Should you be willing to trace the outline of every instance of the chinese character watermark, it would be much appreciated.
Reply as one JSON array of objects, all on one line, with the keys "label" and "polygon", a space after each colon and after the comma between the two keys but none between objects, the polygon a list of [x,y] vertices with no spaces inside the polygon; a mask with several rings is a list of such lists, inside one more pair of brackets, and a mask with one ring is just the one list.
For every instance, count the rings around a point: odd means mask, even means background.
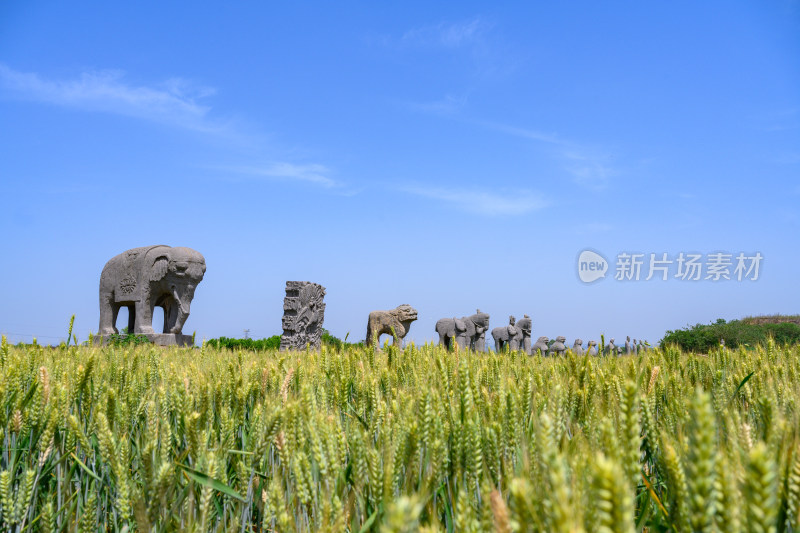
[{"label": "chinese character watermark", "polygon": [[[671,255],[667,252],[649,253],[619,252],[613,266],[615,281],[648,281],[654,279],[664,281],[672,280],[689,281],[697,281],[706,280],[714,282],[729,281],[758,281],[763,257],[760,252],[749,254],[741,252],[736,255],[726,252],[701,253],[683,252]],[[578,278],[585,283],[591,283],[606,277],[606,272],[612,268],[610,262],[601,254],[593,250],[583,250],[578,257]]]}]

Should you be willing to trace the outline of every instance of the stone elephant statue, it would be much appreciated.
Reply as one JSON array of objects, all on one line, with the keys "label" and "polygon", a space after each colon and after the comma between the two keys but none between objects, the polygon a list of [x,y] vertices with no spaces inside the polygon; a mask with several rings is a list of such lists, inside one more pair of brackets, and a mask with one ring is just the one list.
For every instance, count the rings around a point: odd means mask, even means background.
[{"label": "stone elephant statue", "polygon": [[508,326],[494,328],[491,333],[495,343],[496,352],[499,352],[506,347],[511,351],[523,350],[529,356],[531,352],[531,342],[532,320],[527,314],[522,319],[517,322],[511,315]]},{"label": "stone elephant statue", "polygon": [[206,268],[204,257],[198,252],[189,248],[159,245],[131,249],[114,257],[106,263],[101,275],[99,290],[99,302],[100,310],[99,335],[110,335],[118,332],[116,324],[119,309],[124,306],[129,309],[128,332],[136,334],[153,334],[152,316],[154,308],[158,306],[164,309],[163,333],[180,334],[183,326],[190,313],[190,306],[197,285],[203,278]]},{"label": "stone elephant statue", "polygon": [[451,341],[455,340],[462,349],[470,348],[482,352],[485,348],[485,334],[488,329],[489,321],[489,315],[482,312],[478,309],[476,314],[467,317],[457,318],[444,318],[437,321],[435,327],[436,332],[439,334],[439,344],[446,347],[450,347]]}]

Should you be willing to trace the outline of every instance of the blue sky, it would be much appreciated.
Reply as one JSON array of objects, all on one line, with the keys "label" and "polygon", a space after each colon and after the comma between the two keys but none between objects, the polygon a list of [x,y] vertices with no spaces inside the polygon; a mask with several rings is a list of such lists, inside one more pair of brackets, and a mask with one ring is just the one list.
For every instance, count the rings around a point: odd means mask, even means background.
[{"label": "blue sky", "polygon": [[[192,247],[205,255],[208,268],[184,330],[203,337],[279,334],[285,280],[311,280],[328,287],[326,327],[339,337],[363,338],[368,311],[410,303],[420,312],[408,338],[420,342],[434,338],[435,320],[484,310],[492,315],[492,327],[506,324],[508,315],[532,315],[534,336],[643,338],[656,342],[668,329],[762,313],[799,313],[797,271],[800,260],[800,6],[797,2],[543,3],[235,3],[65,3],[12,1],[0,4],[0,227],[5,253],[0,264],[0,330],[12,339],[58,342],[74,312],[79,339],[98,329],[98,276],[107,259],[127,249],[157,243]],[[762,254],[757,281],[614,281],[614,258],[622,252]],[[589,247],[611,260],[609,276],[589,285],[577,279],[577,255]]]}]

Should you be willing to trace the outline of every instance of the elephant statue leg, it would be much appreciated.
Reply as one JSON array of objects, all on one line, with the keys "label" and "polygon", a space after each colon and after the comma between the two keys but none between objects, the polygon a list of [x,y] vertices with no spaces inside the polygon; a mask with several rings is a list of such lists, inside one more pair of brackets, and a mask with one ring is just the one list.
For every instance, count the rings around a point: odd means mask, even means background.
[{"label": "elephant statue leg", "polygon": [[100,293],[100,322],[98,334],[101,335],[109,335],[118,333],[115,325],[119,309],[119,305],[115,304],[113,300],[113,295],[109,294]]},{"label": "elephant statue leg", "polygon": [[[127,306],[128,312],[128,326],[127,330],[129,334],[133,334],[134,332],[136,318],[136,314],[135,307],[131,305]],[[116,321],[116,313],[115,315],[115,323]],[[117,306],[117,313],[119,309]]]},{"label": "elephant statue leg", "polygon": [[134,311],[135,315],[135,322],[134,333],[139,334],[155,334],[152,325],[152,319],[153,307],[151,303],[144,300],[136,302]]},{"label": "elephant statue leg", "polygon": [[439,345],[447,348],[449,344],[449,340],[445,333],[439,333]]},{"label": "elephant statue leg", "polygon": [[468,346],[468,342],[469,340],[467,336],[463,334],[459,334],[455,339],[460,349],[465,350]]}]

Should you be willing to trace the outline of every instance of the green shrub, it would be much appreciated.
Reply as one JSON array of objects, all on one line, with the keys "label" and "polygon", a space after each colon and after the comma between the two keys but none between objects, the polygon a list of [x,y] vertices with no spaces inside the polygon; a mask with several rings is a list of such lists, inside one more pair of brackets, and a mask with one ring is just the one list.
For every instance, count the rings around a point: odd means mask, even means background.
[{"label": "green shrub", "polygon": [[742,345],[753,346],[766,343],[770,338],[779,345],[800,343],[800,325],[792,322],[769,322],[763,321],[759,323],[750,322],[753,319],[737,320],[727,322],[723,319],[719,319],[715,322],[707,325],[699,324],[681,329],[667,331],[661,342],[662,345],[674,344],[679,346],[684,350],[705,353],[719,346],[721,338],[725,340],[725,345],[731,348],[737,348]]},{"label": "green shrub", "polygon": [[274,335],[270,337],[262,339],[252,339],[248,338],[242,339],[223,337],[206,341],[207,345],[213,348],[222,349],[237,349],[258,351],[273,350],[279,349],[280,345],[280,335]]}]

